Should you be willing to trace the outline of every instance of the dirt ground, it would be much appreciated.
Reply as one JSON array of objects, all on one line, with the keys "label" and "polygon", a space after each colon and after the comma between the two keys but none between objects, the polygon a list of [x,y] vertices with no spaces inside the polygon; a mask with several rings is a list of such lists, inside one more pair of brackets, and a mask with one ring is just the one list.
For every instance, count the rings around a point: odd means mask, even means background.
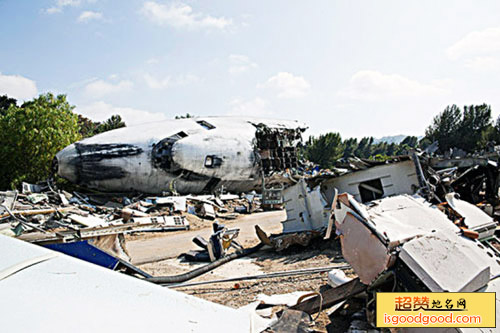
[{"label": "dirt ground", "polygon": [[[306,268],[315,268],[345,265],[346,263],[342,257],[339,242],[335,240],[323,241],[317,238],[308,247],[294,246],[281,252],[276,252],[270,249],[260,251],[248,257],[232,261],[216,269],[188,282],[209,281],[225,278],[254,275],[274,272],[295,270]],[[273,295],[289,293],[299,291],[318,291],[327,284],[327,272],[304,275],[220,283],[186,287],[175,287],[176,290],[217,303],[236,308],[243,306],[255,301],[259,294]],[[180,259],[174,258],[138,266],[154,276],[171,275],[179,274],[193,269],[204,264],[196,264],[184,262]],[[340,330],[332,330],[332,323],[325,310],[322,312],[316,320],[313,328],[319,332],[341,332],[345,327]],[[352,271],[347,270],[347,275],[352,275]],[[275,311],[282,307],[275,307]]]},{"label": "dirt ground", "polygon": [[[194,216],[188,218],[197,222],[198,228],[182,231],[157,233],[140,233],[126,236],[127,244],[127,249],[134,265],[138,265],[150,262],[157,262],[165,259],[176,258],[181,254],[197,248],[191,240],[198,235],[208,239],[212,233],[212,223],[215,221],[207,220],[202,220]],[[255,230],[255,225],[259,225],[264,230],[269,233],[281,233],[282,229],[281,221],[286,220],[286,214],[283,210],[258,213],[239,215],[237,219],[224,221],[225,220],[218,220],[219,223],[223,224],[228,228],[239,228],[238,242],[245,247],[253,246],[259,242]]]}]

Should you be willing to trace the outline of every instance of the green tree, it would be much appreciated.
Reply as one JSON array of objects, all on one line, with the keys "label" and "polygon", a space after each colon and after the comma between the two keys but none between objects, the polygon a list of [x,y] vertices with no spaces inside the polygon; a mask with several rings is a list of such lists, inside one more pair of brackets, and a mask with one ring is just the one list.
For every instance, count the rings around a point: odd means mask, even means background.
[{"label": "green tree", "polygon": [[429,138],[425,137],[423,137],[418,143],[418,147],[423,150],[424,150],[428,147],[433,143]]},{"label": "green tree", "polygon": [[336,160],[342,157],[344,150],[341,137],[339,133],[331,133],[333,132],[318,136],[318,138],[310,137],[307,143],[305,151],[305,157],[309,160],[317,164],[322,168],[329,168],[333,166]]},{"label": "green tree", "polygon": [[195,116],[188,113],[185,114],[187,115],[179,115],[175,116],[175,119],[182,119],[191,118],[195,118]]},{"label": "green tree", "polygon": [[380,155],[382,156],[386,155],[388,148],[387,148],[388,146],[386,142],[380,142],[376,144],[372,144],[370,151],[370,158],[374,156]]},{"label": "green tree", "polygon": [[392,156],[396,155],[396,153],[397,145],[393,142],[391,143],[387,146],[387,150],[386,152],[387,156]]},{"label": "green tree", "polygon": [[358,146],[358,143],[356,138],[351,138],[344,140],[344,144],[343,142],[344,148],[343,157],[346,158],[354,156],[354,154]]},{"label": "green tree", "polygon": [[407,136],[401,143],[402,145],[406,145],[412,148],[416,148],[418,144],[418,138],[415,136]]},{"label": "green tree", "polygon": [[51,165],[55,154],[64,147],[80,139],[77,115],[72,112],[73,108],[67,101],[65,95],[54,96],[50,92],[23,104],[19,107],[12,103],[0,117],[0,139],[2,143],[0,147],[0,158],[2,162],[0,169],[0,188],[13,188],[19,185],[21,181],[35,182],[48,177],[51,171]]},{"label": "green tree", "polygon": [[492,142],[496,144],[500,144],[500,115],[496,120],[495,124],[490,126],[484,131],[483,132],[481,143],[482,146],[486,146],[488,142]]},{"label": "green tree", "polygon": [[7,95],[2,95],[4,96],[0,96],[0,115],[5,113],[5,112],[11,105],[15,105],[17,104],[17,100],[13,98],[8,97]]},{"label": "green tree", "polygon": [[485,104],[480,105],[464,106],[463,116],[457,136],[461,138],[459,139],[456,146],[468,152],[472,152],[481,148],[481,142],[484,135],[492,125],[491,112],[491,107]]},{"label": "green tree", "polygon": [[448,106],[445,110],[435,117],[432,124],[427,128],[425,137],[428,141],[433,142],[437,140],[439,144],[439,151],[442,153],[451,148],[459,148],[469,152],[482,149],[485,142],[490,137],[495,136],[491,129],[492,125],[491,112],[491,107],[485,104],[479,105],[464,106],[463,113],[456,105]]},{"label": "green tree", "polygon": [[371,150],[374,139],[373,137],[363,137],[360,141],[356,150],[355,151],[355,156],[363,158],[369,158],[371,155]]},{"label": "green tree", "polygon": [[461,124],[461,110],[455,105],[450,106],[447,106],[443,112],[442,112],[433,119],[433,123],[427,128],[425,133],[427,138],[432,142],[437,140],[439,143],[439,149],[441,153],[451,148],[456,147],[459,140],[460,140],[459,131]]},{"label": "green tree", "polygon": [[84,138],[90,137],[96,134],[97,134],[97,129],[100,123],[99,122],[95,122],[90,119],[79,114],[78,115],[78,120],[79,132],[83,139]]},{"label": "green tree", "polygon": [[126,124],[122,120],[121,116],[117,115],[113,115],[102,123],[93,121],[81,115],[78,115],[78,122],[80,129],[79,131],[82,137],[85,138],[93,136],[100,133],[119,128],[126,127]]},{"label": "green tree", "polygon": [[97,129],[97,133],[100,133],[108,131],[115,129],[121,128],[126,126],[125,122],[123,122],[121,116],[117,115],[112,115],[112,116],[99,125]]}]

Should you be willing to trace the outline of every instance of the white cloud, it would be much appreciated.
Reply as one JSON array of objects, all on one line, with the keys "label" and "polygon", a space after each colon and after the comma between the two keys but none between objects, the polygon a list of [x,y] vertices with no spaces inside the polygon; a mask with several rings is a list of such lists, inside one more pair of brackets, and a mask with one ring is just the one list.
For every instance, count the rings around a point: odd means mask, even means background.
[{"label": "white cloud", "polygon": [[354,99],[374,100],[376,99],[400,97],[412,97],[438,95],[442,95],[451,93],[450,83],[452,82],[448,80],[434,81],[430,83],[421,83],[397,74],[384,74],[378,71],[368,70],[362,70],[354,74],[351,78],[348,86],[337,93],[339,96]]},{"label": "white cloud", "polygon": [[85,86],[84,90],[87,95],[94,98],[98,98],[106,95],[128,91],[130,91],[133,86],[132,82],[128,80],[123,80],[116,83],[112,83],[104,81],[99,79],[89,83]]},{"label": "white cloud", "polygon": [[147,73],[143,75],[144,79],[149,88],[154,89],[166,89],[175,86],[185,86],[191,84],[200,82],[202,80],[197,76],[192,74],[180,75],[175,77],[167,76],[162,78],[158,78]]},{"label": "white cloud", "polygon": [[198,83],[202,81],[202,78],[199,77],[193,74],[182,74],[184,75],[177,76],[174,81],[174,84],[178,86],[185,86],[191,84]]},{"label": "white cloud", "polygon": [[447,55],[453,60],[469,56],[475,56],[479,54],[484,55],[499,52],[500,50],[500,27],[493,28],[489,28],[481,31],[474,31],[468,34],[447,49]]},{"label": "white cloud", "polygon": [[81,0],[57,0],[56,2],[57,6],[61,7],[70,6],[77,6],[81,4]]},{"label": "white cloud", "polygon": [[279,72],[278,74],[270,78],[263,84],[259,84],[257,88],[269,88],[278,91],[278,98],[299,98],[303,97],[309,93],[310,89],[310,84],[304,77],[300,76],[296,76],[290,73],[286,72]]},{"label": "white cloud", "polygon": [[493,27],[478,31],[474,31],[469,33],[446,50],[447,56],[452,60],[463,60],[466,67],[478,70],[500,70],[500,27]]},{"label": "white cloud", "polygon": [[2,75],[0,72],[0,95],[7,95],[18,100],[28,100],[37,96],[38,92],[35,81],[29,79],[22,76],[16,75]]},{"label": "white cloud", "polygon": [[171,86],[171,77],[169,76],[159,79],[149,74],[144,74],[143,77],[147,84],[149,88],[154,89],[165,89]]},{"label": "white cloud", "polygon": [[469,59],[465,61],[465,65],[466,67],[478,70],[483,70],[487,71],[491,70],[493,71],[500,70],[500,57],[486,56],[479,56],[471,59]]},{"label": "white cloud", "polygon": [[258,65],[256,63],[252,62],[248,56],[236,54],[231,54],[229,57],[230,66],[229,71],[230,74],[237,74],[245,72],[252,69],[258,68]]},{"label": "white cloud", "polygon": [[83,2],[92,3],[94,3],[98,0],[55,0],[53,6],[43,10],[41,10],[47,14],[52,14],[61,13],[65,7],[76,7],[80,6]]},{"label": "white cloud", "polygon": [[50,7],[45,10],[45,13],[49,14],[53,14],[60,13],[62,12],[62,8],[60,7]]},{"label": "white cloud", "polygon": [[161,61],[158,58],[154,57],[153,57],[149,59],[145,62],[149,65],[154,65],[159,63]]},{"label": "white cloud", "polygon": [[156,24],[163,26],[164,25],[169,25],[175,28],[197,29],[206,28],[224,29],[232,25],[232,20],[221,17],[217,18],[209,15],[205,15],[201,13],[194,13],[192,8],[188,5],[180,3],[162,4],[153,1],[149,1],[144,3],[141,11],[143,15]]},{"label": "white cloud", "polygon": [[77,21],[80,22],[86,23],[93,20],[102,20],[103,16],[101,12],[87,11],[83,11],[78,18]]},{"label": "white cloud", "polygon": [[83,115],[94,121],[103,121],[116,114],[120,115],[125,122],[127,126],[131,126],[143,123],[164,120],[168,118],[162,113],[157,113],[125,107],[116,107],[103,101],[99,101],[88,105],[75,108],[75,112]]},{"label": "white cloud", "polygon": [[269,109],[269,103],[267,100],[257,97],[251,100],[243,100],[239,98],[234,99],[229,103],[231,110],[226,114],[236,116],[249,116],[247,115],[256,116],[270,116],[274,113]]}]

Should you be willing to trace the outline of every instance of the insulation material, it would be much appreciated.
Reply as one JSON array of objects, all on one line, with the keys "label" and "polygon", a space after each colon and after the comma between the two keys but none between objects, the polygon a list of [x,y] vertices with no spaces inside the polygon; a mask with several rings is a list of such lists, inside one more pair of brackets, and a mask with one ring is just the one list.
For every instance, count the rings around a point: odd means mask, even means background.
[{"label": "insulation material", "polygon": [[75,222],[87,227],[93,227],[105,225],[108,223],[104,220],[95,216],[90,215],[85,217],[80,215],[75,214],[71,214],[68,216],[71,221]]}]

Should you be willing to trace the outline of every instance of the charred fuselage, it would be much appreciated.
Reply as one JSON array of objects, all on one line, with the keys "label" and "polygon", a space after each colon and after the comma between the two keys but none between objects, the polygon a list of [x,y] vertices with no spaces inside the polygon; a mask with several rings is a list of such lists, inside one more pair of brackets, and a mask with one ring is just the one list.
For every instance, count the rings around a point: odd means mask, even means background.
[{"label": "charred fuselage", "polygon": [[89,188],[112,192],[140,192],[151,193],[174,192],[184,194],[209,193],[222,186],[227,191],[239,192],[259,189],[263,176],[270,176],[275,173],[297,166],[296,147],[306,126],[296,121],[274,120],[251,118],[216,117],[170,120],[117,129],[77,142],[65,148],[56,155],[55,166],[58,175],[72,182]]}]

